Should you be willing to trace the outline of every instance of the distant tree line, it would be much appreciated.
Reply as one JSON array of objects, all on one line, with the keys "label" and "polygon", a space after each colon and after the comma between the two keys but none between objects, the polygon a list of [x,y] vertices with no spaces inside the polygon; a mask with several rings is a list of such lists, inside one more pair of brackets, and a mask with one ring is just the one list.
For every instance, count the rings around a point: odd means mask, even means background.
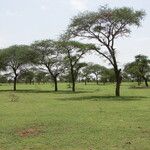
[{"label": "distant tree line", "polygon": [[[16,45],[5,48],[0,50],[0,67],[1,71],[0,82],[4,83],[6,82],[10,83],[13,82],[14,86],[14,91],[16,91],[16,86],[17,82],[22,82],[32,84],[34,84],[34,82],[41,83],[53,82],[55,86],[55,91],[58,91],[58,81],[63,81],[71,83],[72,91],[75,92],[75,86],[76,81],[84,81],[85,85],[91,81],[95,81],[98,85],[100,81],[104,84],[108,82],[116,83],[115,95],[120,97],[120,87],[122,80],[129,81],[137,81],[139,85],[143,80],[148,87],[149,74],[150,70],[149,61],[148,57],[143,55],[139,55],[135,57],[135,61],[130,63],[126,64],[124,68],[119,68],[116,55],[117,51],[115,46],[115,42],[117,38],[129,35],[131,31],[130,27],[135,26],[139,27],[141,24],[141,20],[145,17],[145,12],[142,10],[138,11],[131,8],[126,7],[120,8],[110,8],[105,6],[94,12],[87,12],[81,13],[73,18],[68,28],[64,34],[60,36],[59,40],[47,40],[37,41],[29,45]],[[111,67],[109,68],[97,64],[82,62],[81,59],[83,59],[85,55],[92,52],[96,53],[104,58],[110,63]],[[84,40],[81,42],[83,38],[87,41],[85,42]]]}]

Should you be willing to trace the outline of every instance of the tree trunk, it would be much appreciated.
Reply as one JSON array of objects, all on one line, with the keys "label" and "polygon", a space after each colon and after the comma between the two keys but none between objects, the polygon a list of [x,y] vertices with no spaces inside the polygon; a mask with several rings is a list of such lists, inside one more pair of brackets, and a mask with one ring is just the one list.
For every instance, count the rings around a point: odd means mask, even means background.
[{"label": "tree trunk", "polygon": [[121,74],[121,69],[119,70],[115,70],[116,82],[116,87],[115,94],[118,98],[120,95],[120,86],[122,79],[121,75],[120,72]]},{"label": "tree trunk", "polygon": [[75,92],[75,81],[72,81],[72,91]]},{"label": "tree trunk", "polygon": [[120,84],[117,80],[116,85],[116,91],[115,92],[117,97],[121,96],[120,95]]},{"label": "tree trunk", "polygon": [[74,75],[75,77],[74,73],[73,66],[71,66],[71,72],[72,84],[72,92],[75,92],[75,78]]},{"label": "tree trunk", "polygon": [[85,78],[85,85],[87,85],[87,82]]},{"label": "tree trunk", "polygon": [[16,75],[14,78],[14,85],[13,90],[16,91],[16,87],[17,77]]},{"label": "tree trunk", "polygon": [[145,79],[145,84],[147,88],[149,86],[148,83],[147,79]]},{"label": "tree trunk", "polygon": [[139,82],[138,80],[138,86],[142,85],[141,84],[140,80]]},{"label": "tree trunk", "polygon": [[55,88],[55,92],[59,91],[58,90],[57,79],[57,78],[58,77],[54,77]]},{"label": "tree trunk", "polygon": [[98,78],[96,81],[97,85],[99,84]]},{"label": "tree trunk", "polygon": [[30,86],[32,84],[32,80],[30,79],[29,83],[30,81]]},{"label": "tree trunk", "polygon": [[138,85],[139,87],[141,84],[141,78],[139,78],[137,79]]},{"label": "tree trunk", "polygon": [[146,77],[143,77],[143,78],[145,82],[146,87],[148,87],[148,85],[149,87],[148,82]]}]

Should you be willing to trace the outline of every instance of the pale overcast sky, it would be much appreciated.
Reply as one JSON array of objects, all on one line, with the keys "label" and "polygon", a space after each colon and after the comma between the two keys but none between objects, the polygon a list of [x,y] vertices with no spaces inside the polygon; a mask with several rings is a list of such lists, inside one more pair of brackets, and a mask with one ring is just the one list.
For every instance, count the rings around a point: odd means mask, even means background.
[{"label": "pale overcast sky", "polygon": [[[70,19],[80,11],[89,10],[97,10],[99,6],[107,4],[111,7],[118,7],[127,6],[132,7],[135,9],[143,9],[146,11],[147,15],[143,22],[142,27],[138,28],[134,28],[130,37],[122,39],[120,39],[117,43],[119,63],[122,65],[127,62],[133,60],[134,56],[141,53],[142,54],[150,56],[150,43],[149,45],[150,39],[150,0],[0,0],[0,47],[6,47],[15,44],[28,44],[36,40],[45,39],[50,39],[48,38],[54,39],[58,37],[67,27],[70,21]],[[92,57],[88,57],[89,61],[101,62],[100,59],[94,56],[90,56]]]}]

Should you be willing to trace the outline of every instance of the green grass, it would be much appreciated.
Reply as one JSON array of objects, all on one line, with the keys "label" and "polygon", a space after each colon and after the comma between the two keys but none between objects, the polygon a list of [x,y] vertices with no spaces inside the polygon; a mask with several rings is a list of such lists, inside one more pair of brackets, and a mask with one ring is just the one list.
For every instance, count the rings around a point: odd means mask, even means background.
[{"label": "green grass", "polygon": [[[129,88],[129,84],[124,83],[121,88],[121,97],[119,98],[114,97],[114,85],[99,85],[91,84],[86,86],[83,84],[77,84],[77,92],[75,93],[70,92],[67,88],[67,83],[59,84],[60,92],[52,92],[53,86],[48,84],[42,85],[23,85],[21,84],[17,86],[18,90],[17,92],[11,92],[12,85],[4,85],[0,86],[0,150],[78,150],[150,150],[150,89],[133,89]],[[17,102],[11,102],[11,98],[16,98]],[[28,131],[26,135],[21,136],[25,132]],[[29,133],[33,128],[33,132]]]}]

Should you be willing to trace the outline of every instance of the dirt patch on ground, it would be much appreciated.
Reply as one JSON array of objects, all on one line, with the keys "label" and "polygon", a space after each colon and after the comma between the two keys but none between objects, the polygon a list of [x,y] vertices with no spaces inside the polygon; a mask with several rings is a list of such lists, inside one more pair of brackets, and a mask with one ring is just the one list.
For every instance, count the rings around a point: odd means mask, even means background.
[{"label": "dirt patch on ground", "polygon": [[42,130],[34,127],[31,128],[25,129],[21,131],[18,132],[18,135],[23,138],[25,137],[36,136],[40,134],[41,131]]}]

